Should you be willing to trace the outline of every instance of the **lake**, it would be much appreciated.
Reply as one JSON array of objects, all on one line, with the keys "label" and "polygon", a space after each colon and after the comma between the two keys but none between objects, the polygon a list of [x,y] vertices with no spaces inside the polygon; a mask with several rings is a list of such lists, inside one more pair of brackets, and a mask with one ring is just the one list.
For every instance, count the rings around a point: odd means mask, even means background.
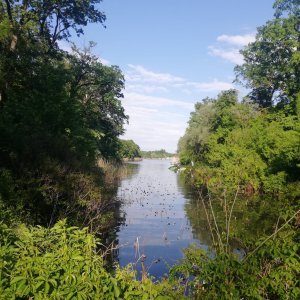
[{"label": "lake", "polygon": [[182,249],[193,243],[206,250],[210,240],[206,226],[197,226],[193,227],[187,215],[187,211],[191,208],[191,201],[194,197],[187,192],[187,188],[180,179],[179,175],[169,169],[170,165],[170,160],[145,160],[126,164],[127,170],[127,177],[120,182],[117,196],[122,203],[121,210],[121,216],[123,220],[123,224],[119,226],[116,241],[119,246],[116,257],[120,265],[123,266],[132,263],[138,271],[140,277],[141,261],[141,256],[146,255],[145,264],[147,272],[152,276],[159,278],[168,272],[169,268],[175,264],[179,259],[183,257]]}]

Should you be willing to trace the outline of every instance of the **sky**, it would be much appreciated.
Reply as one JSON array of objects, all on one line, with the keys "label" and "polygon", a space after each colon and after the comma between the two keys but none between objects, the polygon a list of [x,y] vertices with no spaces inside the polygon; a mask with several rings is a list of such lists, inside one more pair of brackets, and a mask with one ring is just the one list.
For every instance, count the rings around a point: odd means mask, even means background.
[{"label": "sky", "polygon": [[174,153],[177,149],[178,140],[184,134],[190,115],[194,108],[194,104],[207,97],[215,97],[223,90],[234,88],[239,89],[241,98],[245,93],[245,89],[232,83],[235,77],[234,70],[235,65],[243,63],[243,59],[239,52],[245,45],[254,40],[257,27],[263,25],[268,20],[273,19],[273,0],[189,0],[182,1],[167,0],[103,0],[99,6],[100,10],[106,14],[106,28],[98,24],[90,24],[84,29],[85,34],[74,41],[80,47],[86,46],[90,40],[97,43],[94,52],[106,65],[119,65],[125,77],[125,88],[122,103],[129,118],[129,124],[125,126],[126,132],[122,139],[131,139],[139,145],[141,149],[146,151],[162,149]]}]

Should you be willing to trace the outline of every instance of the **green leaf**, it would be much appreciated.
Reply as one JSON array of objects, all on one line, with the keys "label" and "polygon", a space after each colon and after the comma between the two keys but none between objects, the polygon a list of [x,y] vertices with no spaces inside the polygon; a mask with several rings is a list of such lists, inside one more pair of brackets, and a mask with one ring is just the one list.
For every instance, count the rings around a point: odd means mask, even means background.
[{"label": "green leaf", "polygon": [[26,280],[26,277],[22,276],[18,276],[14,277],[11,281],[11,284],[16,284],[14,283],[18,282],[22,280]]}]

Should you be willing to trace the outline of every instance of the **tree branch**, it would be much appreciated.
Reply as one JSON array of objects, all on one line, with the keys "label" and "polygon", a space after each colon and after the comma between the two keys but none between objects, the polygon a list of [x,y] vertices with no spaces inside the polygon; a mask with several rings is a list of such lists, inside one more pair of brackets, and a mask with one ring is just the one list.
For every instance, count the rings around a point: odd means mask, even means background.
[{"label": "tree branch", "polygon": [[269,240],[285,227],[287,225],[300,213],[300,210],[298,210],[298,211],[294,213],[292,217],[284,223],[281,227],[268,237],[258,246],[250,253],[249,254],[243,261],[244,262],[256,252]]},{"label": "tree branch", "polygon": [[7,8],[7,13],[10,21],[12,24],[13,21],[11,7],[9,1],[10,0],[5,0],[5,1]]}]

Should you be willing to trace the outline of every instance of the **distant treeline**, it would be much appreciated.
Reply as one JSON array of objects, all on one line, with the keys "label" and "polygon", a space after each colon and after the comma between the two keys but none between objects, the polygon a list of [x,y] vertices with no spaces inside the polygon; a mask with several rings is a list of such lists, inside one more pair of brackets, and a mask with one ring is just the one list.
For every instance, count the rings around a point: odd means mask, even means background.
[{"label": "distant treeline", "polygon": [[176,154],[167,152],[163,149],[159,150],[149,151],[141,151],[141,154],[142,158],[153,158],[151,159],[160,158],[165,158],[172,157]]}]

